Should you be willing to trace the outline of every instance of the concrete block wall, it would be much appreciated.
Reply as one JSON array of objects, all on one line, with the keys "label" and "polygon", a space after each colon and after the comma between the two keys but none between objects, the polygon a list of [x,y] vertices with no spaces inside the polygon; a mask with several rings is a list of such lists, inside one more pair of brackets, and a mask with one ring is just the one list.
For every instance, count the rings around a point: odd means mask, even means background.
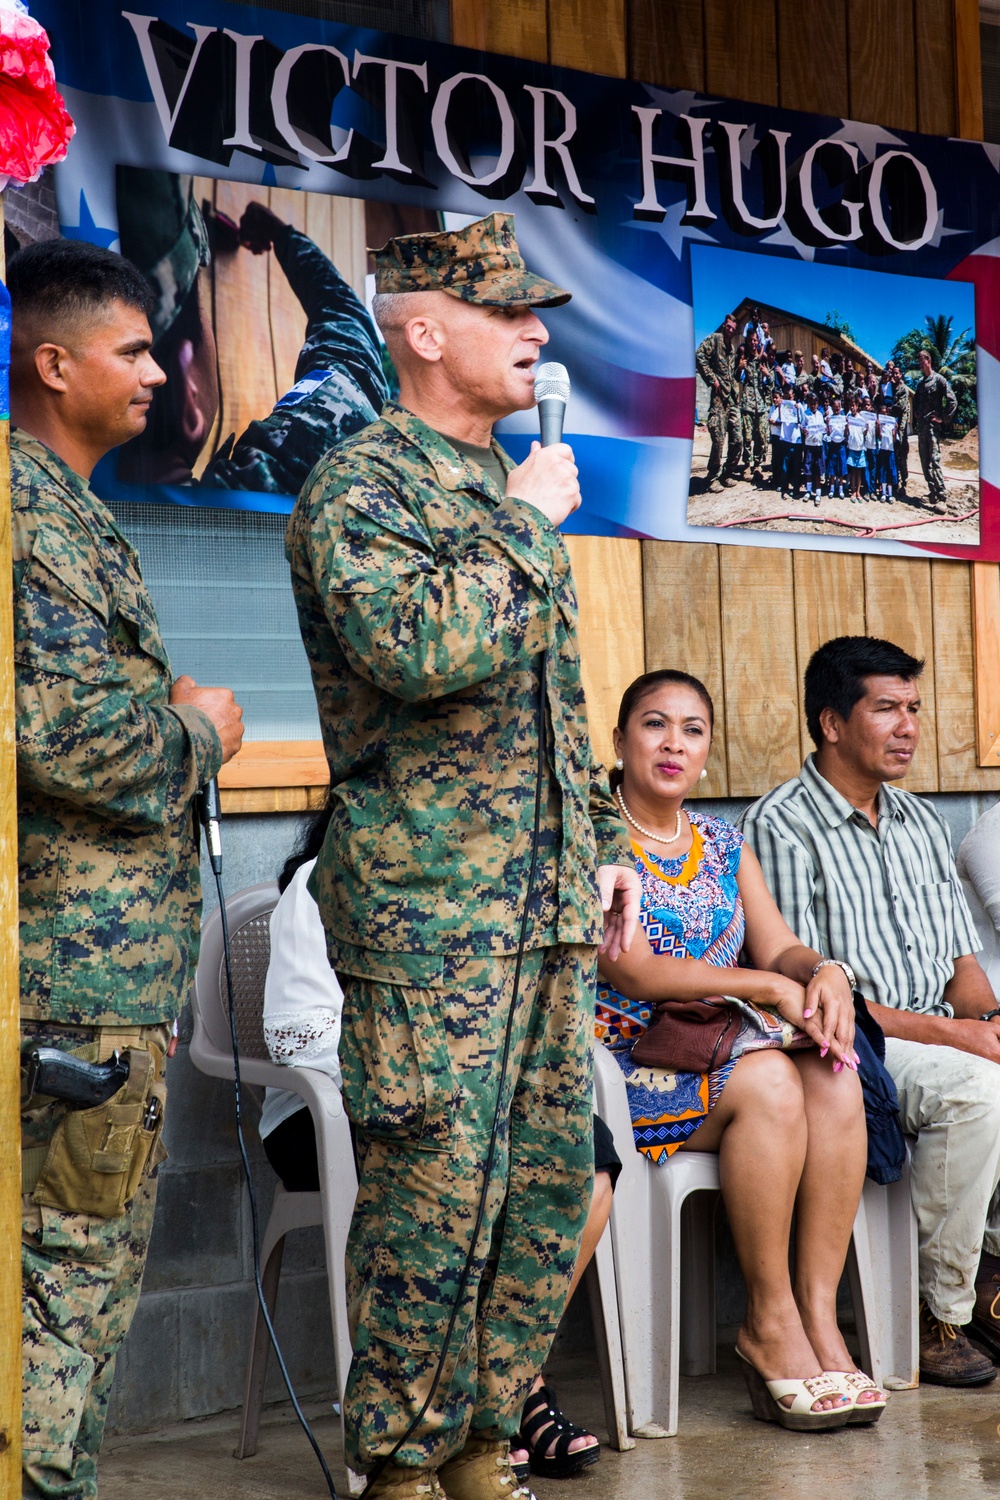
[{"label": "concrete block wall", "polygon": [[[181,1045],[169,1068],[167,1143],[171,1158],[161,1170],[155,1227],[144,1287],[136,1319],[120,1355],[109,1417],[109,1432],[148,1432],[182,1419],[204,1416],[241,1406],[253,1300],[250,1213],[237,1146],[231,1084],[199,1075],[189,1058],[190,1010],[182,1016]],[[305,1398],[334,1400],[335,1375],[328,1337],[329,1309],[321,1232],[315,1229],[294,1234],[287,1241],[276,1325],[296,1391]],[[295,817],[229,818],[224,823],[226,893],[274,877],[298,837],[302,822]],[[719,1329],[733,1329],[743,1317],[744,1292],[724,1214],[720,1215],[717,1239],[718,1317]],[[245,1105],[245,1129],[264,1233],[275,1180],[255,1134],[260,1105],[250,1096]],[[954,848],[995,799],[990,795],[933,795],[931,799],[950,826]],[[557,1348],[576,1351],[593,1346],[586,1293],[577,1297],[562,1323]],[[747,802],[703,802],[701,807],[734,820]],[[268,1401],[284,1399],[284,1390],[272,1359],[267,1390]],[[204,871],[206,911],[217,903],[210,875]]]}]

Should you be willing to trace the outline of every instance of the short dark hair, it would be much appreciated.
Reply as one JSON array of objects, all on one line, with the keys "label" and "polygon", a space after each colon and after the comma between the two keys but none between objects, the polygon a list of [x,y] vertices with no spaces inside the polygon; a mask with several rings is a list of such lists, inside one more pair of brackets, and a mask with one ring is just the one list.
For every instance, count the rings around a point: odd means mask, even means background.
[{"label": "short dark hair", "polygon": [[[645,697],[662,684],[674,684],[690,688],[700,697],[708,713],[710,730],[714,732],[714,707],[710,694],[702,682],[692,675],[678,669],[660,669],[640,675],[626,689],[621,699],[617,722],[617,729],[624,734],[630,718]],[[622,774],[616,770],[611,772],[610,783],[613,791],[622,782]]]},{"label": "short dark hair", "polygon": [[866,636],[840,636],[824,643],[810,658],[804,676],[804,702],[808,731],[818,749],[825,742],[819,718],[824,709],[831,708],[846,722],[856,703],[866,695],[866,678],[874,676],[890,676],[912,681],[920,677],[925,662],[912,656],[896,645],[883,639]]},{"label": "short dark hair", "polygon": [[68,321],[99,310],[115,300],[148,314],[152,299],[147,281],[134,265],[119,254],[84,241],[56,239],[36,243],[20,250],[9,262],[6,280],[15,320],[19,314]]}]

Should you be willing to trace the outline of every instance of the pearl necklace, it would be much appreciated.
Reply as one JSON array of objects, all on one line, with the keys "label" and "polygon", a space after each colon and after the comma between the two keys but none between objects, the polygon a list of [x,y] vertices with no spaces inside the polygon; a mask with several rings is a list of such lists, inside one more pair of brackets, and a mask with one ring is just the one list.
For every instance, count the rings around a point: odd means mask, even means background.
[{"label": "pearl necklace", "polygon": [[630,812],[625,802],[620,785],[616,793],[617,799],[622,812],[627,821],[644,837],[661,844],[668,845],[677,841],[681,835],[682,829],[682,811],[678,809],[676,817],[676,825],[674,834],[669,838],[658,835],[647,829],[636,820]]}]

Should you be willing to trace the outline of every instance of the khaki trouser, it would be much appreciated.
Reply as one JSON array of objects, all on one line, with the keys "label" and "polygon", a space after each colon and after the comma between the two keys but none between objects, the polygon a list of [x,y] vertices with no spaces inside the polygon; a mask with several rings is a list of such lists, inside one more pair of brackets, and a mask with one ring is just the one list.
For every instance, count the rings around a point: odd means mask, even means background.
[{"label": "khaki trouser", "polygon": [[904,1132],[917,1138],[911,1158],[911,1194],[918,1225],[920,1294],[935,1317],[958,1326],[969,1322],[975,1301],[975,1278],[982,1247],[1000,1256],[1000,1197],[995,1193],[1000,1176],[1000,1067],[989,1061],[953,1048],[886,1038],[886,1065],[896,1084]]},{"label": "khaki trouser", "polygon": [[715,394],[712,399],[706,423],[711,443],[707,472],[707,477],[711,480],[723,472],[730,477],[739,472],[742,464],[743,432],[742,414],[738,405]]}]

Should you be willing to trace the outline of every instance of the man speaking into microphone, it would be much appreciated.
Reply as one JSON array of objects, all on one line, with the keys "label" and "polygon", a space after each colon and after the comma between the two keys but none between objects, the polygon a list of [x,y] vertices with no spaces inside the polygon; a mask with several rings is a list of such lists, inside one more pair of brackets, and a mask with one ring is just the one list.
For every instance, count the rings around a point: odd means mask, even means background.
[{"label": "man speaking into microphone", "polygon": [[349,1464],[376,1476],[367,1493],[402,1500],[509,1500],[518,1491],[507,1456],[524,1397],[557,1329],[590,1200],[593,1163],[591,1053],[597,944],[628,946],[638,913],[638,884],[602,770],[593,765],[576,638],[577,601],[560,523],[581,503],[576,468],[567,445],[537,446],[517,468],[491,435],[496,420],[534,405],[534,365],[548,335],[534,308],[560,306],[571,294],[525,269],[509,214],[495,213],[459,231],[398,237],[376,252],[375,314],[400,378],[399,402],[322,459],[304,486],[286,540],[302,634],[312,669],[331,776],[331,824],[312,880],[345,998],[340,1053],[345,1100],[359,1138],[360,1186],[348,1249],[348,1285],[355,1351],[346,1398]]}]

